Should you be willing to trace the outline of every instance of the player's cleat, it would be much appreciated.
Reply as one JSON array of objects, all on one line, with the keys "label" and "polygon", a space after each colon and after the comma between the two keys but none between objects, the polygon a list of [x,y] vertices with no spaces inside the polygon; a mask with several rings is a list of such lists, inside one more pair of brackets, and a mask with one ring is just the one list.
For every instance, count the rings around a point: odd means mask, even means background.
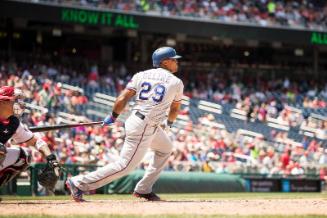
[{"label": "player's cleat", "polygon": [[134,191],[133,196],[138,198],[147,200],[148,201],[161,201],[160,197],[153,192],[146,194],[142,194],[135,192]]},{"label": "player's cleat", "polygon": [[66,184],[67,187],[70,191],[72,198],[77,202],[85,202],[85,200],[83,198],[83,191],[79,189],[75,186],[71,180],[72,179],[67,179]]}]

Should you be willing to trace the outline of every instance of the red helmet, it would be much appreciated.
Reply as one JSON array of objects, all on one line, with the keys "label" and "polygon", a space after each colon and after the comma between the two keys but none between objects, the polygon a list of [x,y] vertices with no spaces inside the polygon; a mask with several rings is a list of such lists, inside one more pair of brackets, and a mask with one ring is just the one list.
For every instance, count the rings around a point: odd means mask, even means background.
[{"label": "red helmet", "polygon": [[15,100],[16,96],[15,95],[15,88],[11,86],[4,86],[0,88],[0,101],[11,101]]}]

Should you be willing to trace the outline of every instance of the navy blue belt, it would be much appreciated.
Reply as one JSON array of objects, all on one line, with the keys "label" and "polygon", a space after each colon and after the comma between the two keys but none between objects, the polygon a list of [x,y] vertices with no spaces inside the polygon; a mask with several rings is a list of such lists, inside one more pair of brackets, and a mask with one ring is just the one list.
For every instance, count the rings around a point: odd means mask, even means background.
[{"label": "navy blue belt", "polygon": [[143,120],[145,119],[145,115],[144,115],[138,111],[135,113],[136,116]]}]

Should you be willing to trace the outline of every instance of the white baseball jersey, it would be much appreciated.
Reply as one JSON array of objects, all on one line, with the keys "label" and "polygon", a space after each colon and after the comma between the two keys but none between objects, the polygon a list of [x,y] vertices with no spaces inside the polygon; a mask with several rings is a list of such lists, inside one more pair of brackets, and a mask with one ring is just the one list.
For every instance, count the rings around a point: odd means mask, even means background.
[{"label": "white baseball jersey", "polygon": [[173,101],[181,101],[182,99],[184,86],[182,81],[173,74],[166,70],[162,68],[158,68],[156,69],[152,69],[140,72],[134,75],[130,82],[128,84],[126,88],[131,89],[136,91],[136,103],[133,110],[137,110],[143,114],[149,120],[155,123],[160,123],[164,120],[166,115],[169,110],[170,106]]}]

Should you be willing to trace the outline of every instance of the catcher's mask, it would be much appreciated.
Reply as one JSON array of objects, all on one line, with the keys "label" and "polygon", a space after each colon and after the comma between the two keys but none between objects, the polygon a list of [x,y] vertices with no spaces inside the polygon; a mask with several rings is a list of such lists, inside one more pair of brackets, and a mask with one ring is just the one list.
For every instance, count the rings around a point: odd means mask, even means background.
[{"label": "catcher's mask", "polygon": [[25,109],[25,105],[24,100],[26,98],[24,94],[21,89],[15,88],[11,86],[4,86],[0,88],[0,101],[9,101],[14,103],[13,106],[14,112],[16,116],[21,116]]}]

